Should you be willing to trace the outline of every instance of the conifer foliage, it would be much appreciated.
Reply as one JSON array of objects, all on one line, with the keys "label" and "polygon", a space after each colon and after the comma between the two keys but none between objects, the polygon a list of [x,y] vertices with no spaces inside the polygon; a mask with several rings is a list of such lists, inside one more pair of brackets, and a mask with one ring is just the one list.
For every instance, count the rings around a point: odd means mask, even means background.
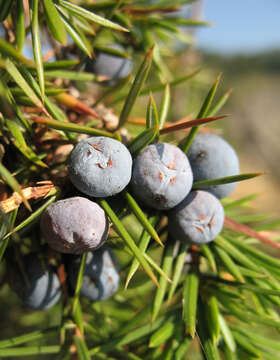
[{"label": "conifer foliage", "polygon": [[[253,178],[261,173],[235,173],[193,180],[191,166],[185,158],[197,133],[208,130],[204,125],[226,117],[218,114],[231,92],[216,97],[220,74],[202,99],[196,114],[182,120],[168,118],[174,102],[170,100],[177,85],[199,78],[199,70],[189,67],[178,78],[170,64],[182,47],[187,48],[193,41],[191,33],[186,31],[209,23],[192,19],[180,8],[195,2],[188,0],[40,0],[0,0],[1,37],[0,42],[0,292],[14,293],[21,299],[22,314],[26,306],[32,309],[35,331],[26,331],[22,325],[22,334],[8,338],[1,332],[0,359],[147,359],[155,360],[180,359],[279,359],[280,296],[279,236],[273,230],[280,222],[246,213],[252,195],[234,201],[228,197],[218,199],[206,190]],[[133,164],[140,153],[145,162],[135,170]],[[209,154],[199,153],[205,164]],[[132,117],[136,108],[142,117]],[[46,315],[53,319],[47,327]],[[194,201],[198,193],[201,201]],[[132,175],[133,186],[128,182]]]}]

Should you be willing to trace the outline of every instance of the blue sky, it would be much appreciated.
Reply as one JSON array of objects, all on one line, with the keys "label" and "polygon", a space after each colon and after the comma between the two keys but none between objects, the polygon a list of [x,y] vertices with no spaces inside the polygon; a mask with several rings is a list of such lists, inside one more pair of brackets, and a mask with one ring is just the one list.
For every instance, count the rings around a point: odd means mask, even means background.
[{"label": "blue sky", "polygon": [[220,52],[232,53],[249,52],[256,52],[273,48],[280,48],[280,0],[204,0],[204,19],[215,24],[215,27],[203,28],[197,32],[197,46],[212,50],[217,50]]}]

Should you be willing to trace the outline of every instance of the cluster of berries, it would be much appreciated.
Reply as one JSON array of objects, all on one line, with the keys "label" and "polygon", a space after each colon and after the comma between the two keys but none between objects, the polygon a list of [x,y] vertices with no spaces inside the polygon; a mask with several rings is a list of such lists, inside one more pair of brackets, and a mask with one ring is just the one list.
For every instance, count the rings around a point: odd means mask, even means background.
[{"label": "cluster of berries", "polygon": [[[187,156],[176,146],[166,143],[152,144],[143,149],[133,161],[130,152],[121,142],[107,137],[92,137],[79,142],[69,156],[69,175],[72,182],[77,189],[90,197],[101,198],[114,196],[130,185],[135,197],[145,205],[158,210],[166,211],[169,219],[169,233],[176,239],[198,245],[212,241],[222,229],[224,220],[224,210],[218,198],[226,196],[234,189],[235,184],[226,184],[208,188],[207,191],[191,191],[193,182],[239,174],[238,159],[232,147],[219,136],[211,134],[198,134],[194,140]],[[47,208],[41,218],[41,230],[50,247],[59,252],[73,254],[67,270],[70,285],[74,290],[76,283],[80,262],[79,254],[89,250],[85,268],[81,294],[93,301],[107,299],[117,291],[119,283],[118,267],[112,251],[104,243],[108,236],[109,222],[104,210],[96,203],[84,197],[73,197],[58,201]],[[26,304],[35,309],[45,309],[57,302],[60,296],[60,286],[56,273],[48,266],[43,266],[37,258],[28,256],[26,260],[26,269],[29,285],[21,289],[21,296]]]},{"label": "cluster of berries", "polygon": [[[212,241],[222,231],[224,220],[224,211],[219,199],[228,196],[234,189],[235,183],[214,186],[201,190],[192,191],[193,181],[207,180],[239,174],[239,163],[235,150],[224,140],[215,134],[197,134],[186,156],[177,146],[166,143],[158,143],[146,146],[133,161],[129,150],[120,141],[107,137],[92,137],[79,142],[69,156],[69,174],[71,182],[81,192],[89,197],[98,198],[111,197],[119,193],[129,185],[136,198],[145,206],[166,212],[168,216],[169,233],[175,239],[199,245]],[[80,264],[79,254],[89,252],[85,267],[81,295],[94,301],[107,299],[117,291],[119,284],[118,266],[111,250],[104,244],[109,232],[109,221],[103,209],[96,203],[84,197],[78,196],[58,201],[49,206],[41,217],[41,232],[51,248],[62,253],[71,254],[67,270],[69,285],[75,289]],[[25,273],[28,281],[21,279],[15,279],[13,286],[26,305],[35,309],[47,309],[59,300],[61,292],[60,282],[52,268],[33,256],[25,256]],[[100,54],[94,64],[94,72],[108,77],[113,81],[121,77],[127,76],[131,68],[126,59]],[[104,73],[104,65],[107,61],[113,58],[109,73]],[[26,284],[23,288],[22,283]]]}]

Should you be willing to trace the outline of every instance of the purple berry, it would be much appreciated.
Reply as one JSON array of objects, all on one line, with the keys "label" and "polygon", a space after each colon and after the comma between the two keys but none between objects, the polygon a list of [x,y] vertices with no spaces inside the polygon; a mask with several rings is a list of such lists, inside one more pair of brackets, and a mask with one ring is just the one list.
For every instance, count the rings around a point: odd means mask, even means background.
[{"label": "purple berry", "polygon": [[161,210],[166,210],[174,207],[184,199],[190,191],[193,183],[193,177],[190,165],[186,155],[177,147],[164,142],[147,146],[136,158],[134,163],[131,184],[134,194],[148,206]]},{"label": "purple berry", "polygon": [[[235,150],[222,138],[214,134],[197,134],[193,141],[187,154],[193,171],[194,181],[206,180],[237,175],[240,173],[239,168],[239,162]],[[210,192],[219,198],[227,197],[236,187],[237,183],[230,183],[214,186],[202,189]]]},{"label": "purple berry", "polygon": [[46,209],[41,218],[41,230],[50,247],[59,252],[66,253],[78,254],[95,249],[101,246],[108,236],[109,223],[106,215],[102,208],[97,204],[83,197],[74,197],[58,201],[52,204]]},{"label": "purple berry", "polygon": [[[120,57],[120,56],[99,52],[94,60],[88,59],[86,66],[86,70],[92,72],[97,75],[104,77],[109,79],[102,81],[102,84],[107,85],[114,85],[117,81],[126,77],[131,73],[132,69],[132,64],[131,59]],[[124,51],[123,47],[117,44],[114,44],[109,46],[109,47],[117,50]]]},{"label": "purple berry", "polygon": [[192,191],[180,204],[170,211],[169,216],[169,231],[172,236],[177,239],[199,245],[207,243],[213,240],[222,231],[224,220],[224,209],[220,202],[215,196],[208,192],[204,191]]},{"label": "purple berry", "polygon": [[46,264],[42,265],[39,259],[35,256],[30,254],[24,258],[24,264],[25,278],[21,273],[19,269],[13,275],[13,279],[11,283],[11,286],[22,300],[25,305],[33,309],[48,309],[57,303],[61,295],[61,289],[59,280],[55,272]]},{"label": "purple berry", "polygon": [[132,163],[132,159],[129,151],[120,141],[106,137],[91,137],[78,143],[71,153],[69,159],[69,174],[72,182],[78,190],[90,196],[97,197],[106,197],[114,195],[122,191],[127,185],[131,179]]},{"label": "purple berry", "polygon": [[[120,277],[119,276],[117,263],[113,253],[107,246],[103,246],[96,251],[88,253],[86,262],[81,290],[81,295],[88,298],[92,301],[100,301],[105,300],[112,296],[118,290]],[[70,263],[68,272],[70,283],[73,289],[75,289],[80,263],[80,258]]]}]

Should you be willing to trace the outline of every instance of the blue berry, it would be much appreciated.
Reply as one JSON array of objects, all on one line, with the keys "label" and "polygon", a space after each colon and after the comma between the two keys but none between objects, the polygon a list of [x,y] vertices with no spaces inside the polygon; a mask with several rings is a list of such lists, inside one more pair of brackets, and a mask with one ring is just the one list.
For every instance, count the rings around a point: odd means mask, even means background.
[{"label": "blue berry", "polygon": [[[187,155],[193,171],[194,181],[199,181],[231,176],[239,174],[239,162],[235,150],[222,138],[214,134],[197,134],[192,143]],[[227,197],[236,187],[237,183],[232,183],[228,184],[224,184],[202,189],[210,192],[219,198]]]},{"label": "blue berry", "polygon": [[[81,289],[81,295],[93,301],[100,301],[105,300],[114,295],[114,293],[118,290],[120,277],[119,278],[118,266],[113,252],[105,245],[96,251],[88,253],[84,271],[83,281]],[[75,288],[80,264],[80,257],[69,264],[69,271],[68,271],[70,283],[74,291]]]},{"label": "blue berry", "polygon": [[94,202],[82,197],[74,197],[58,201],[52,204],[46,209],[41,218],[41,230],[50,247],[59,252],[66,253],[79,254],[100,247],[106,239],[108,235],[109,224],[106,214],[100,206]]},{"label": "blue berry", "polygon": [[191,168],[188,160],[184,153],[176,146],[165,143],[159,143],[147,146],[135,159],[133,168],[131,184],[134,194],[148,206],[161,210],[166,210],[175,206],[183,200],[191,190],[193,179]]},{"label": "blue berry", "polygon": [[17,293],[25,305],[33,309],[39,310],[48,309],[57,303],[61,295],[61,289],[58,277],[54,271],[46,264],[42,265],[39,259],[35,256],[30,254],[24,258],[24,268],[26,277],[23,276],[18,269],[17,273],[14,276],[11,286]]},{"label": "blue berry", "polygon": [[[126,77],[131,73],[132,69],[132,64],[131,59],[125,58],[110,54],[101,52],[97,54],[96,59],[92,60],[93,59],[88,59],[86,66],[86,70],[92,72],[97,75],[101,77],[101,76],[107,78],[108,80],[101,81],[103,85],[114,85],[117,81]],[[113,44],[113,45],[108,46],[114,49],[123,51],[124,49],[123,47],[117,44]]]},{"label": "blue berry", "polygon": [[122,143],[114,139],[100,136],[102,137],[92,137],[84,140],[78,143],[69,156],[69,172],[70,178],[75,187],[82,192],[90,196],[97,197],[105,197],[112,196],[122,191],[127,185],[131,179],[132,163],[132,159],[129,151]]},{"label": "blue berry", "polygon": [[192,191],[182,202],[169,212],[168,221],[169,219],[169,233],[176,239],[198,245],[204,244],[214,240],[221,231],[223,227],[224,219],[224,210],[222,205],[216,197],[210,193],[205,191]]}]

